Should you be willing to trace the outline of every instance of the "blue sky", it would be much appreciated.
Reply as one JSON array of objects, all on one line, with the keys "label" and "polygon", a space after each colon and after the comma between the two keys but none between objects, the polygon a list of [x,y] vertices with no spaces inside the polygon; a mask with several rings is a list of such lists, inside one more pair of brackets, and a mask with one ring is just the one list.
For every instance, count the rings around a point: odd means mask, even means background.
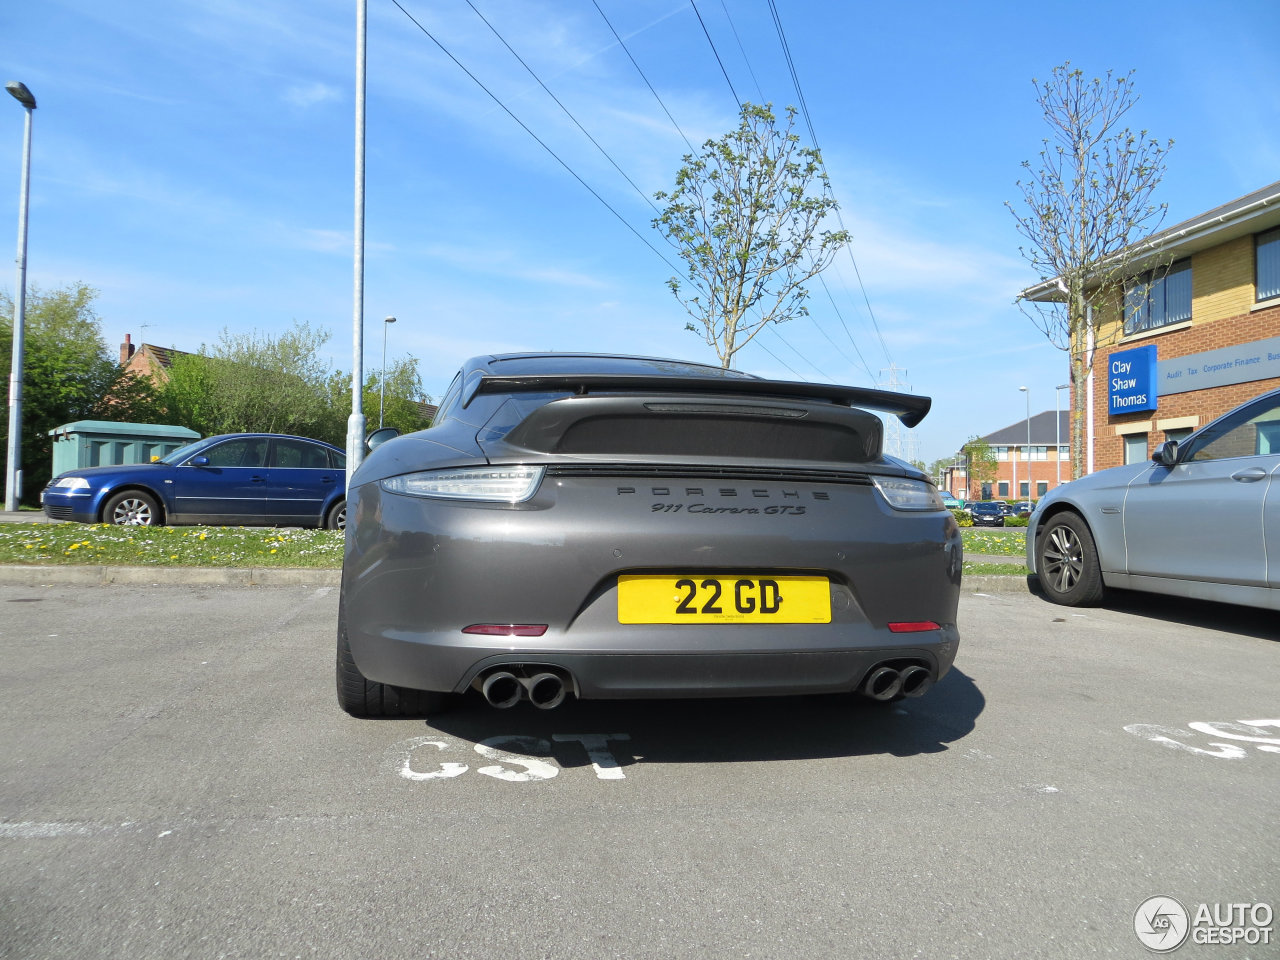
[{"label": "blue sky", "polygon": [[[1172,224],[1280,179],[1280,5],[1273,1],[881,4],[775,0],[852,245],[861,287],[849,257],[839,257],[810,301],[811,317],[784,324],[738,354],[736,366],[764,376],[873,385],[893,362],[913,392],[933,396],[933,412],[911,436],[921,459],[948,457],[965,439],[1021,420],[1028,385],[1033,413],[1054,408],[1054,385],[1067,381],[1066,361],[1012,304],[1017,291],[1037,279],[1021,259],[1010,213],[1021,160],[1034,158],[1046,133],[1030,83],[1067,59],[1089,74],[1135,69],[1140,99],[1129,124],[1175,142],[1159,194]],[[355,0],[128,0],[44,0],[4,6],[0,80],[23,80],[36,96],[28,281],[45,288],[83,281],[98,290],[105,337],[196,350],[223,330],[277,332],[300,320],[329,331],[333,367],[351,370]],[[467,77],[391,0],[368,0],[366,370],[380,363],[384,315],[396,315],[387,354],[418,357],[427,390],[438,399],[461,360],[482,352],[539,349],[613,351],[717,362],[665,285],[673,271]],[[471,0],[647,197],[671,186],[687,146],[590,0]],[[654,247],[665,249],[648,204],[557,107],[464,0],[399,0],[404,7]],[[689,0],[597,0],[686,136],[696,145],[735,126],[735,100]],[[797,102],[767,0],[698,0],[697,6],[739,97],[783,106]],[[16,231],[23,110],[7,97],[0,105],[0,223]],[[0,274],[0,287],[13,292],[13,272]]]}]

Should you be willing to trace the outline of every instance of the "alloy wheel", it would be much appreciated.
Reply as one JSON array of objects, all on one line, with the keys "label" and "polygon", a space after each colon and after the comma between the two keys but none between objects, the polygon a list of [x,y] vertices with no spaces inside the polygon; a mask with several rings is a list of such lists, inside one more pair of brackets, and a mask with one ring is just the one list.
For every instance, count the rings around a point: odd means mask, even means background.
[{"label": "alloy wheel", "polygon": [[1042,556],[1044,569],[1042,575],[1049,579],[1059,593],[1067,593],[1080,581],[1084,566],[1083,550],[1080,540],[1069,527],[1060,525],[1048,533]]}]

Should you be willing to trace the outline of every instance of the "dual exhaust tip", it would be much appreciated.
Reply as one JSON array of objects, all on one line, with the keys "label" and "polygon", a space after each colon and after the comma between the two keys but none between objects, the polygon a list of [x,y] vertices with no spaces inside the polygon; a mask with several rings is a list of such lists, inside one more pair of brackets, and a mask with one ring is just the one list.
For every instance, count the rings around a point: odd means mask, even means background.
[{"label": "dual exhaust tip", "polygon": [[537,673],[527,677],[517,675],[507,670],[496,670],[485,677],[480,685],[480,690],[486,701],[495,708],[506,709],[513,707],[522,699],[526,699],[534,706],[543,710],[554,709],[563,703],[567,695],[565,680],[558,674],[546,671]]},{"label": "dual exhaust tip", "polygon": [[[561,705],[568,695],[564,676],[546,670],[527,676],[520,676],[508,670],[499,669],[487,674],[480,683],[480,690],[487,703],[498,709],[509,709],[525,698],[537,709],[550,710]],[[920,697],[934,684],[929,670],[917,664],[911,664],[900,669],[886,665],[878,666],[871,671],[860,687],[860,692],[876,701],[889,701],[904,697]]]},{"label": "dual exhaust tip", "polygon": [[913,664],[899,669],[885,665],[874,668],[863,682],[859,691],[873,700],[886,701],[897,699],[901,696],[910,697],[920,697],[934,684],[929,670],[922,666]]}]

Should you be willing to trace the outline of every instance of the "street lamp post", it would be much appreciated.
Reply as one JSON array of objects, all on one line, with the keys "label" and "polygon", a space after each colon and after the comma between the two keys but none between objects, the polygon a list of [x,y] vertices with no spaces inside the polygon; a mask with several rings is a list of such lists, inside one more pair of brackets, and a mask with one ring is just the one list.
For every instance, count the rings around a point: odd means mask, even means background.
[{"label": "street lamp post", "polygon": [[367,18],[367,0],[357,0],[355,122],[355,175],[353,329],[352,392],[352,411],[348,419],[346,442],[346,484],[349,489],[352,475],[364,457],[365,419],[363,411],[364,295],[365,243],[365,121]]},{"label": "street lamp post", "polygon": [[32,112],[36,107],[36,99],[22,82],[6,82],[5,89],[26,108],[19,208],[19,226],[17,256],[17,275],[12,335],[11,368],[9,399],[9,415],[5,493],[5,511],[17,511],[21,494],[21,424],[23,389],[25,291],[30,158],[32,127]]},{"label": "street lamp post", "polygon": [[1061,449],[1060,418],[1061,406],[1060,402],[1061,390],[1070,388],[1070,384],[1055,386],[1056,410],[1055,422],[1056,426],[1056,447],[1055,451],[1056,471],[1056,485],[1061,485]]},{"label": "street lamp post", "polygon": [[1029,389],[1025,386],[1020,386],[1018,389],[1026,394],[1026,408],[1027,442],[1026,448],[1028,461],[1027,472],[1028,493],[1027,500],[1031,500],[1033,495],[1032,470],[1031,429],[1030,400]]},{"label": "street lamp post", "polygon": [[396,322],[397,318],[393,316],[387,316],[384,321],[384,337],[382,355],[382,363],[379,376],[380,384],[379,425],[379,429],[383,428],[383,423],[385,392],[385,371],[387,336],[387,330],[390,325]]}]

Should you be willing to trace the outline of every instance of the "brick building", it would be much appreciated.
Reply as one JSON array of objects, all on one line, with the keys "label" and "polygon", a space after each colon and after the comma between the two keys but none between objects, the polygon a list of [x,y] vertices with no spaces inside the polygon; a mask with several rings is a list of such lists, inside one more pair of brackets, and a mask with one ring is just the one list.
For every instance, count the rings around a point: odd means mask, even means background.
[{"label": "brick building", "polygon": [[971,471],[964,452],[959,453],[953,466],[944,468],[941,480],[942,488],[966,500],[1015,500],[1038,499],[1062,482],[1070,480],[1068,433],[1068,411],[1048,410],[1017,421],[1009,426],[980,437],[990,448],[994,463],[994,477],[981,480],[977,470]]},{"label": "brick building", "polygon": [[131,334],[125,334],[124,342],[120,346],[120,364],[126,372],[152,381],[158,387],[169,378],[167,372],[176,357],[191,355],[186,352],[145,343],[136,347],[131,343]]},{"label": "brick building", "polygon": [[[1148,458],[1161,441],[1183,437],[1246,400],[1280,386],[1280,186],[1278,182],[1155,234],[1135,246],[1135,274],[1115,301],[1090,304],[1100,315],[1092,377],[1086,402],[1085,447],[1086,473]],[[1061,299],[1056,277],[1023,291],[1021,297],[1042,303]]]}]

